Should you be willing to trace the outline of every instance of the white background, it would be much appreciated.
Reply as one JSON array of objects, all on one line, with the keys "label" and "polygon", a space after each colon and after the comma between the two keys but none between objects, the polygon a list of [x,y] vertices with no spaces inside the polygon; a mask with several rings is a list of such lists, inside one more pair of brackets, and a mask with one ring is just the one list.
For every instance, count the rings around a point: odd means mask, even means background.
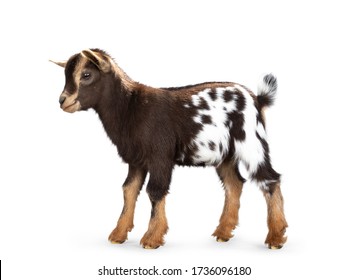
[{"label": "white background", "polygon": [[[342,1],[89,1],[33,1],[2,1],[0,12],[1,43],[0,48],[1,89],[0,110],[0,253],[4,279],[102,279],[96,272],[101,266],[131,268],[143,267],[180,268],[190,272],[171,279],[189,279],[192,266],[251,266],[253,275],[242,279],[286,279],[316,277],[339,279],[345,274],[346,233],[346,183],[345,179],[346,151],[346,82],[347,76],[346,9]],[[122,208],[122,186],[128,167],[120,161],[116,150],[107,137],[96,114],[91,111],[69,115],[59,109],[58,98],[64,86],[63,69],[49,63],[48,59],[65,59],[84,48],[104,48],[132,78],[153,86],[177,86],[208,81],[233,81],[242,83],[255,90],[263,73],[272,72],[278,77],[279,89],[276,105],[267,112],[268,131],[274,167],[283,174],[283,192],[288,223],[288,242],[282,250],[270,251],[263,245],[266,235],[266,204],[260,191],[251,183],[245,184],[240,211],[240,225],[231,241],[223,244],[215,242],[211,235],[217,225],[222,209],[224,194],[213,168],[176,168],[167,202],[167,213],[170,229],[166,237],[167,245],[157,250],[143,250],[138,243],[147,228],[150,214],[150,203],[144,190],[139,198],[135,218],[135,227],[124,245],[113,245],[107,242],[108,235],[114,227]],[[229,277],[213,276],[208,279],[225,279]]]}]

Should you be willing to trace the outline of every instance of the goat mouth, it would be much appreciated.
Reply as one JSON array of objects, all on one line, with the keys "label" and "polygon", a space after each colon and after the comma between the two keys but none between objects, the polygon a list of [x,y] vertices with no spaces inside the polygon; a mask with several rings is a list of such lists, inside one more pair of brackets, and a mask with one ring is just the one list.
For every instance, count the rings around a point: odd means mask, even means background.
[{"label": "goat mouth", "polygon": [[79,110],[80,108],[79,102],[76,100],[73,101],[73,102],[66,106],[61,106],[62,109],[66,112],[72,113]]}]

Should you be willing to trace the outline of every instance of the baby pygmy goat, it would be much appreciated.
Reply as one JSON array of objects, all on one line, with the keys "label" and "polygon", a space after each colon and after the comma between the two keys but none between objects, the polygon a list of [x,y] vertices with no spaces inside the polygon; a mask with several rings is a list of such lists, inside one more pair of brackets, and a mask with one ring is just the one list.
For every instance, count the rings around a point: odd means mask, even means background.
[{"label": "baby pygmy goat", "polygon": [[111,140],[117,147],[119,155],[129,166],[128,175],[123,185],[124,199],[124,206],[116,227],[110,234],[109,239],[111,243],[123,243],[133,227],[134,210],[137,198],[148,173],[149,179],[146,189],[152,205],[151,216],[148,229],[140,241],[144,248],[157,248],[164,244],[164,236],[167,232],[168,226],[165,211],[165,199],[168,192],[174,165],[187,166],[214,166],[224,186],[225,192],[225,202],[218,226],[212,235],[219,241],[227,241],[233,236],[232,232],[238,224],[238,212],[240,205],[240,197],[244,181],[238,169],[238,165],[241,161],[247,168],[251,178],[263,192],[267,203],[268,213],[267,223],[269,231],[265,243],[272,249],[281,248],[286,241],[285,232],[287,224],[283,210],[283,200],[280,188],[280,175],[272,168],[265,129],[264,109],[273,104],[277,88],[277,79],[270,74],[264,77],[259,87],[257,96],[243,85],[230,82],[212,82],[173,88],[155,88],[133,81],[106,52],[98,49],[88,49],[72,56],[67,62],[54,62],[65,69],[66,84],[59,99],[60,107],[66,112],[71,113],[92,108],[97,112],[107,134]]}]

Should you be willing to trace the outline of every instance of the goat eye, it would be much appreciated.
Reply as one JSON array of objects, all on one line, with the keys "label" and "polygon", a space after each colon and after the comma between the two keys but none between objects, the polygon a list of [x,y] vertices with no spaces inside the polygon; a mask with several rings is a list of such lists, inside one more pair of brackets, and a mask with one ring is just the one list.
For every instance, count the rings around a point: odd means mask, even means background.
[{"label": "goat eye", "polygon": [[82,79],[84,80],[88,80],[91,76],[91,74],[87,72],[86,73],[82,73]]}]

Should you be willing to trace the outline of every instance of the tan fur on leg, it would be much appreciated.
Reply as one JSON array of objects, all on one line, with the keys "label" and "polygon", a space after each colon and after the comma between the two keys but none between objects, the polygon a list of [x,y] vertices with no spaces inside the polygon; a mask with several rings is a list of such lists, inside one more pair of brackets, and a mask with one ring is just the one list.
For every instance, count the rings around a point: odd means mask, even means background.
[{"label": "tan fur on leg", "polygon": [[136,201],[142,185],[144,181],[145,177],[145,173],[141,170],[132,170],[129,167],[129,176],[128,174],[129,181],[123,186],[124,204],[123,210],[118,221],[116,228],[112,232],[109,237],[109,242],[116,244],[120,244],[124,242],[127,238],[127,234],[132,230],[134,226],[133,223],[135,207]]},{"label": "tan fur on leg", "polygon": [[164,245],[164,236],[168,230],[168,226],[165,211],[165,196],[161,201],[155,202],[154,210],[152,208],[152,216],[150,220],[148,229],[143,237],[140,242],[145,249],[155,249],[160,246]]},{"label": "tan fur on leg", "polygon": [[240,206],[240,198],[242,190],[243,184],[236,172],[235,166],[233,162],[224,163],[216,169],[218,173],[223,182],[225,190],[225,201],[223,210],[222,214],[220,218],[220,222],[214,233],[211,235],[215,236],[218,242],[224,242],[228,240],[233,237],[232,232],[236,227],[238,223],[238,213]]},{"label": "tan fur on leg", "polygon": [[267,220],[269,231],[266,239],[265,244],[267,244],[270,249],[280,249],[288,238],[284,236],[286,229],[288,225],[285,218],[283,206],[283,199],[280,188],[279,182],[275,187],[274,192],[271,194],[267,192],[263,192],[267,203],[268,212],[268,216]]}]

